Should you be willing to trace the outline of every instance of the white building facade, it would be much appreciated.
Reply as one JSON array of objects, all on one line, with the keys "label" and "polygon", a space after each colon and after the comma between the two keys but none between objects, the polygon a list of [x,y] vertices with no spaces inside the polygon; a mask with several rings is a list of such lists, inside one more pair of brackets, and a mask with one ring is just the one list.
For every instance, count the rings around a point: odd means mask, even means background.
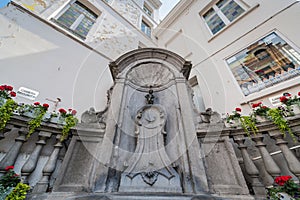
[{"label": "white building facade", "polygon": [[[1,25],[0,34],[0,50],[1,84],[13,85],[18,94],[16,98],[17,102],[32,103],[38,100],[42,103],[49,103],[53,110],[63,107],[77,109],[80,114],[91,107],[95,107],[97,111],[103,109],[106,104],[106,91],[112,86],[113,82],[108,67],[108,63],[126,52],[141,47],[157,47],[156,42],[152,35],[152,30],[157,26],[158,12],[161,2],[157,0],[136,1],[128,0],[109,1],[65,0],[61,1],[39,0],[17,0],[11,2],[8,6],[0,10],[0,21]],[[32,96],[28,98],[31,92]]]},{"label": "white building facade", "polygon": [[285,91],[295,95],[300,91],[299,83],[300,79],[299,57],[300,51],[299,27],[295,25],[299,16],[299,1],[292,0],[288,1],[275,0],[271,2],[263,0],[256,1],[240,0],[219,0],[213,1],[201,0],[180,2],[158,27],[155,34],[159,39],[159,46],[174,51],[186,59],[192,61],[193,67],[191,78],[200,86],[198,90],[203,99],[203,104],[198,106],[201,109],[210,107],[222,114],[230,113],[236,107],[242,107],[244,114],[249,113],[252,104],[260,101],[269,106],[276,106],[279,98]]},{"label": "white building facade", "polygon": [[112,85],[112,79],[108,68],[108,64],[124,53],[137,48],[150,47],[159,47],[168,49],[177,53],[187,60],[192,61],[193,67],[190,78],[190,82],[195,92],[194,101],[200,112],[210,108],[222,114],[230,113],[236,107],[241,107],[246,115],[251,109],[251,104],[260,101],[269,106],[275,106],[283,92],[289,92],[295,95],[299,90],[300,40],[298,36],[299,29],[296,25],[299,17],[299,2],[295,0],[282,1],[278,0],[271,1],[227,0],[214,1],[202,0],[186,0],[179,3],[158,26],[159,9],[162,3],[158,0],[79,0],[75,1],[65,0],[61,1],[45,0],[14,0],[10,6],[1,10],[0,49],[1,80],[2,84],[12,84],[17,91],[21,87],[40,93],[33,101],[18,95],[17,101],[28,103],[36,101],[51,103],[54,111],[55,102],[60,98],[59,107],[71,107],[76,109],[81,113],[93,106],[98,110],[104,109],[106,102],[106,92]]}]

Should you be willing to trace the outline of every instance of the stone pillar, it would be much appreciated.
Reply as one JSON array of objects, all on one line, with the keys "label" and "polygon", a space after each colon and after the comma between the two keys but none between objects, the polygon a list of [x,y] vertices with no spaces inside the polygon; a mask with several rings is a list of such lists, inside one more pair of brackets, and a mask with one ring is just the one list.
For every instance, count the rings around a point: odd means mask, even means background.
[{"label": "stone pillar", "polygon": [[56,165],[58,157],[60,150],[62,147],[63,146],[60,140],[61,139],[61,135],[58,135],[56,136],[57,142],[54,146],[54,149],[51,154],[46,164],[43,169],[43,175],[41,179],[34,188],[32,193],[42,193],[46,192],[49,186],[49,182],[50,178],[56,167]]},{"label": "stone pillar", "polygon": [[276,140],[276,145],[278,145],[282,152],[283,156],[284,156],[290,170],[292,172],[297,176],[300,181],[300,163],[299,161],[289,148],[287,145],[288,142],[283,139],[284,136],[283,135],[279,130],[274,130],[276,131],[269,131],[269,135]]},{"label": "stone pillar", "polygon": [[17,158],[20,150],[23,144],[26,140],[26,134],[28,133],[27,128],[23,127],[18,130],[19,135],[15,140],[15,144],[13,145],[12,146],[1,161],[0,164],[0,171],[4,171],[6,166],[9,166],[14,165]]},{"label": "stone pillar", "polygon": [[185,163],[189,163],[189,167],[187,170],[185,167],[184,172],[183,179],[189,179],[183,182],[193,185],[193,187],[186,187],[186,189],[193,188],[194,191],[184,191],[188,193],[191,192],[200,193],[204,191],[209,191],[208,186],[206,174],[203,161],[201,157],[201,151],[200,146],[197,139],[196,130],[194,123],[194,119],[192,106],[191,97],[188,92],[187,84],[185,78],[177,78],[176,81],[177,90],[177,94],[181,96],[178,98],[181,117],[182,121],[183,135],[183,145],[186,150],[186,157],[183,158]]},{"label": "stone pillar", "polygon": [[244,136],[234,136],[234,140],[238,145],[238,147],[241,151],[246,172],[251,177],[252,181],[252,187],[254,191],[255,195],[266,195],[265,188],[259,179],[259,172],[257,168],[250,157],[247,151],[247,146],[244,144],[245,140]]},{"label": "stone pillar", "polygon": [[271,156],[266,148],[266,144],[263,143],[263,135],[259,133],[254,136],[252,136],[252,140],[255,141],[256,145],[257,149],[258,148],[262,158],[266,171],[274,178],[280,175],[281,170],[280,169],[276,163]]},{"label": "stone pillar", "polygon": [[39,134],[39,139],[36,143],[36,147],[35,148],[28,159],[23,166],[21,170],[22,177],[25,181],[23,182],[28,183],[28,181],[27,177],[35,170],[40,154],[41,151],[43,147],[46,143],[46,140],[51,137],[51,133],[50,132],[40,131]]}]

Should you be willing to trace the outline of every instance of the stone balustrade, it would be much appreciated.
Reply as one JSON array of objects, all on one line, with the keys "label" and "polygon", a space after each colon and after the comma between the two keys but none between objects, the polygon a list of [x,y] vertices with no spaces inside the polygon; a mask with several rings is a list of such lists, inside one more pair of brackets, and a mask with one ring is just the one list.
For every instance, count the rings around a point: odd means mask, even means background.
[{"label": "stone balustrade", "polygon": [[31,118],[14,115],[3,130],[1,131],[0,136],[0,173],[3,174],[6,166],[15,166],[15,172],[21,175],[23,182],[30,185],[33,193],[42,193],[51,190],[56,172],[58,171],[68,147],[68,143],[73,134],[66,140],[62,142],[60,139],[62,126],[52,123],[42,122],[41,127],[36,129],[36,131],[27,139],[28,127],[28,122]]},{"label": "stone balustrade", "polygon": [[[248,136],[242,127],[228,128],[221,127],[222,122],[211,124],[211,123],[204,126],[199,126],[197,131],[199,140],[203,142],[210,138],[215,136],[215,147],[218,147],[218,143],[226,138],[231,142],[243,172],[244,177],[251,193],[259,199],[264,199],[266,192],[266,188],[272,186],[275,177],[282,175],[288,175],[292,176],[294,181],[299,182],[300,178],[299,174],[300,168],[300,114],[292,117],[287,118],[290,127],[296,138],[293,139],[287,132],[285,137],[271,121],[262,122],[257,124],[258,133]],[[205,156],[208,161],[210,152],[206,152]],[[223,149],[219,149],[220,153]]]},{"label": "stone balustrade", "polygon": [[[264,122],[257,125],[259,131],[255,135],[247,136],[243,129],[238,127],[234,128],[225,128],[223,122],[216,120],[212,123],[203,123],[198,127],[197,132],[199,144],[203,150],[202,154],[207,166],[207,170],[210,187],[212,192],[224,194],[231,189],[237,192],[237,195],[242,195],[248,192],[239,186],[246,182],[252,195],[259,199],[265,197],[266,189],[264,188],[271,186],[275,177],[281,175],[291,175],[295,181],[299,182],[300,176],[300,164],[299,160],[300,154],[300,115],[296,115],[288,118],[290,126],[298,141],[293,141],[289,135],[284,136],[271,121]],[[0,134],[0,173],[4,173],[5,166],[14,165],[16,173],[20,173],[23,181],[31,186],[32,189],[31,194],[39,194],[51,191],[53,186],[58,191],[64,191],[65,183],[57,174],[62,174],[61,167],[65,170],[63,174],[68,175],[69,179],[73,176],[72,172],[62,165],[64,157],[69,157],[70,162],[65,162],[64,165],[74,162],[71,156],[67,156],[69,151],[75,151],[83,141],[89,141],[88,145],[81,148],[92,148],[87,151],[87,156],[89,151],[93,152],[104,135],[104,129],[100,125],[90,129],[80,124],[72,132],[67,140],[61,142],[61,125],[43,122],[41,127],[36,130],[31,137],[26,138],[28,131],[28,124],[29,118],[18,116],[13,116],[5,128]],[[242,171],[236,168],[238,162],[241,167]],[[231,177],[233,179],[223,178],[222,172],[227,177]],[[74,135],[71,144],[69,139]],[[89,156],[83,157],[89,161]],[[84,169],[86,171],[93,171],[92,167],[90,170]],[[55,182],[60,183],[55,186]],[[215,168],[212,166],[219,165]],[[93,177],[88,178],[93,180]]]}]

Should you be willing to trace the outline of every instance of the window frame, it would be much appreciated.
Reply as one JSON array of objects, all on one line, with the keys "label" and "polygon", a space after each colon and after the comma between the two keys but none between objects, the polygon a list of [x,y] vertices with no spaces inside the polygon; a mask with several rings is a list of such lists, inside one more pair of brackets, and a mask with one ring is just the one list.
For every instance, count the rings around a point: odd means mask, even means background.
[{"label": "window frame", "polygon": [[153,17],[153,10],[145,1],[143,5],[143,11],[148,15],[146,16]]},{"label": "window frame", "polygon": [[[83,0],[71,0],[65,5],[64,6],[55,16],[51,18],[51,21],[53,21],[61,28],[71,33],[81,40],[86,40],[91,31],[96,23],[102,12],[100,11],[95,7],[88,4],[88,2],[86,2]],[[93,19],[80,11],[78,11],[80,14],[72,24],[70,27],[69,25],[69,27],[62,23],[58,22],[58,19],[68,11],[72,5],[73,4],[75,4],[77,2],[87,8],[88,9],[84,9],[87,10],[90,14],[95,15],[95,19]],[[87,18],[92,21],[93,21],[93,23],[88,31],[89,32],[85,35],[82,35],[77,32],[76,33],[76,29],[85,18]]]},{"label": "window frame", "polygon": [[300,78],[300,74],[293,77],[288,78],[273,84],[257,91],[255,91],[246,95],[243,91],[243,90],[240,86],[230,66],[227,61],[252,45],[260,41],[261,41],[269,36],[273,33],[274,33],[282,40],[287,44],[295,51],[299,54],[300,54],[300,48],[284,35],[280,33],[277,29],[273,29],[265,34],[260,36],[256,39],[239,49],[239,50],[228,56],[223,59],[225,65],[232,78],[233,79],[236,86],[240,92],[244,97],[245,102],[246,101],[252,101],[253,99],[260,98],[285,89],[291,87],[295,85],[295,81],[299,82]]},{"label": "window frame", "polygon": [[[200,15],[206,27],[211,35],[214,36],[218,34],[227,27],[239,19],[239,18],[247,13],[249,9],[249,5],[247,5],[244,1],[240,0],[230,0],[223,5],[223,7],[229,3],[231,1],[233,1],[241,7],[244,11],[234,19],[231,22],[222,11],[221,8],[218,7],[217,4],[220,0],[216,0],[212,2],[207,6],[207,7],[200,12]],[[210,9],[213,9],[216,15],[222,20],[225,25],[225,26],[221,28],[221,29],[214,33],[213,33],[211,29],[208,25],[204,16]],[[214,15],[213,13],[213,15],[209,17],[209,19]]]},{"label": "window frame", "polygon": [[[152,27],[148,21],[147,21],[143,18],[142,17],[141,24],[141,31],[145,34],[150,38],[151,38],[152,34]],[[145,30],[147,31],[143,31],[143,27],[142,29],[143,24],[148,25],[145,27],[149,28],[150,32],[149,30],[149,35],[146,28]]]}]

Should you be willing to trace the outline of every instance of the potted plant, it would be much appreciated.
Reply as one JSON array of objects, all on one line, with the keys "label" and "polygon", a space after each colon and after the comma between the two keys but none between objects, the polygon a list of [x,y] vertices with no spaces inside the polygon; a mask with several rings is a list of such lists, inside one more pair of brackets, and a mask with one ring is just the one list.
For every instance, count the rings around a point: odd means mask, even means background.
[{"label": "potted plant", "polygon": [[280,97],[280,101],[284,106],[285,109],[286,107],[287,113],[288,111],[287,116],[298,114],[300,114],[300,92],[298,92],[298,96],[295,95],[294,97],[289,93],[284,93],[283,96]]},{"label": "potted plant", "polygon": [[262,104],[262,102],[257,102],[259,103],[253,103],[252,106],[253,111],[251,112],[253,112],[253,116],[256,120],[258,122],[263,122],[267,120],[268,116],[268,114],[267,114],[270,108]]},{"label": "potted plant", "polygon": [[228,112],[226,116],[225,126],[228,127],[236,127],[240,125],[240,121],[241,113],[240,115],[241,109],[242,108],[235,108],[235,109],[229,116]]},{"label": "potted plant", "polygon": [[254,118],[251,116],[241,116],[240,119],[241,125],[244,130],[249,137],[250,137],[251,133],[255,134],[254,135],[258,132],[258,128],[256,126],[256,122],[255,118]]},{"label": "potted plant", "polygon": [[63,125],[61,141],[65,140],[67,138],[71,128],[75,126],[78,122],[78,120],[75,115],[76,115],[77,111],[73,109],[68,109],[68,113],[65,109],[61,108],[59,110],[59,116],[62,120],[63,118],[64,125]]},{"label": "potted plant", "polygon": [[31,136],[31,135],[36,129],[37,128],[41,126],[42,120],[47,111],[47,110],[49,106],[48,104],[43,104],[42,106],[39,102],[35,102],[32,108],[35,117],[28,122],[29,128],[28,126],[29,130],[27,136],[27,138]]},{"label": "potted plant", "polygon": [[14,110],[17,108],[17,103],[11,98],[16,96],[16,94],[13,90],[13,87],[11,86],[5,85],[1,85],[0,88],[0,130],[3,130],[5,127],[7,122],[8,122],[12,115]]},{"label": "potted plant", "polygon": [[283,114],[283,111],[279,108],[271,108],[273,109],[269,109],[267,113],[268,116],[272,121],[278,128],[282,133],[285,137],[285,133],[288,132],[294,141],[297,141],[295,136],[290,128],[288,124],[288,122],[285,118]]},{"label": "potted plant", "polygon": [[300,186],[293,181],[291,176],[278,176],[280,177],[276,177],[274,181],[275,182],[274,186],[267,189],[268,190],[267,197],[269,199],[275,200],[286,199],[300,199]]},{"label": "potted plant", "polygon": [[27,191],[30,189],[30,186],[26,184],[22,183],[21,184],[21,179],[19,175],[15,173],[14,168],[14,166],[7,166],[5,169],[6,173],[0,178],[0,199],[11,200],[15,200],[19,199],[22,200],[26,198]]}]

